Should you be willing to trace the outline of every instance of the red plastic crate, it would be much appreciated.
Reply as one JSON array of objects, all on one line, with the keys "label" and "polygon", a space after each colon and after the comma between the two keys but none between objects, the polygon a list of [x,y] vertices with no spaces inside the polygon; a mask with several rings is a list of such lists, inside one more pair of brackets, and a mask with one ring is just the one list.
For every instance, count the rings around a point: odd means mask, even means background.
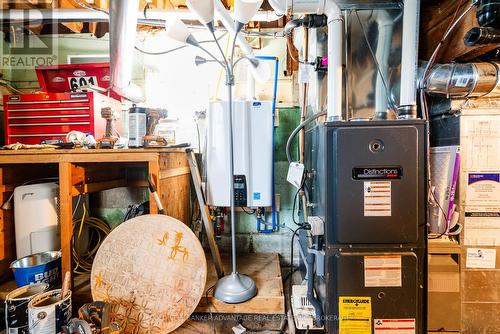
[{"label": "red plastic crate", "polygon": [[35,68],[39,83],[41,85],[42,91],[52,93],[76,91],[81,87],[90,84],[98,86],[105,89],[108,89],[110,85],[110,67],[109,63],[89,63],[85,64],[68,64],[49,66],[38,66]]},{"label": "red plastic crate", "polygon": [[[90,92],[69,92],[67,93],[48,93],[34,94],[4,95],[5,139],[6,144],[20,142],[26,144],[39,144],[42,140],[55,139],[64,139],[67,133],[74,130],[93,134],[97,140],[104,135],[106,122],[101,116],[101,108],[110,106],[113,110],[120,111],[122,107],[118,101],[98,93]],[[116,127],[120,132],[119,122]]]}]

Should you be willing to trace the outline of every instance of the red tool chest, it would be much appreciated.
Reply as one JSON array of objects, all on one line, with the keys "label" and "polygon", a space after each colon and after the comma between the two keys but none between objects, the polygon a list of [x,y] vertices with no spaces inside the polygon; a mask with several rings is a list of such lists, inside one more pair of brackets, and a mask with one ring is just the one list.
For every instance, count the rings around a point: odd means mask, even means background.
[{"label": "red tool chest", "polygon": [[35,68],[38,80],[43,92],[62,92],[75,91],[84,86],[91,84],[105,89],[109,88],[110,82],[110,68],[109,63],[92,63],[88,64],[66,64],[51,66],[38,66]]},{"label": "red tool chest", "polygon": [[116,111],[121,111],[121,105],[118,101],[101,94],[93,92],[69,92],[65,93],[49,93],[8,95],[4,95],[5,139],[6,145],[18,142],[26,144],[39,144],[42,140],[55,139],[65,139],[67,133],[74,130],[92,134],[97,140],[104,135],[106,122],[101,116],[101,108],[110,107]]}]

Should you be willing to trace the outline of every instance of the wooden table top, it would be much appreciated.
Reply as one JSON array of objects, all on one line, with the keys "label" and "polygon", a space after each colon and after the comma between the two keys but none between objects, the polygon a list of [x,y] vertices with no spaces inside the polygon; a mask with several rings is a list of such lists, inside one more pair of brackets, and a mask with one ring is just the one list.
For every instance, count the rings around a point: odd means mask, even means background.
[{"label": "wooden table top", "polygon": [[148,161],[156,159],[159,154],[168,153],[183,153],[187,150],[183,148],[137,148],[132,149],[46,149],[40,150],[36,149],[16,150],[0,150],[0,164],[33,163],[46,163],[69,162],[113,162]]}]

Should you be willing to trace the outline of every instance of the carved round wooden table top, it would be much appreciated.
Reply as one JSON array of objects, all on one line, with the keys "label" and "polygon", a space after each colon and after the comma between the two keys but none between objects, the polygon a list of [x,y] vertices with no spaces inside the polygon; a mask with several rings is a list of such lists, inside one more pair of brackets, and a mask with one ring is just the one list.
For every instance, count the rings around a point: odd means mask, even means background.
[{"label": "carved round wooden table top", "polygon": [[104,301],[112,304],[111,318],[122,326],[122,333],[139,334],[169,333],[186,321],[195,309],[203,295],[207,276],[207,264],[202,246],[192,231],[183,223],[171,217],[162,215],[144,215],[126,221],[113,230],[104,241],[98,251],[93,264],[91,276],[91,290],[94,301]]}]

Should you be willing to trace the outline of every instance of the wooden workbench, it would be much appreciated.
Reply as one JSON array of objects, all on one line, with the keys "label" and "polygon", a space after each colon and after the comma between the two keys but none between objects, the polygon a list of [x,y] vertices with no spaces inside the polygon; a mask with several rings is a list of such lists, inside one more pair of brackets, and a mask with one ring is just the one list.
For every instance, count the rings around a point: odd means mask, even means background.
[{"label": "wooden workbench", "polygon": [[[36,150],[0,151],[0,205],[5,202],[15,188],[27,181],[47,177],[59,177],[60,229],[61,233],[62,267],[63,272],[71,271],[71,244],[73,227],[72,206],[72,197],[85,193],[90,193],[108,189],[127,186],[138,187],[147,187],[146,173],[127,173],[132,169],[140,168],[146,170],[151,175],[157,186],[159,195],[165,208],[167,214],[189,224],[189,200],[190,172],[185,151],[181,149],[144,149],[100,150],[72,149],[70,150]],[[4,271],[15,257],[15,244],[13,210],[0,210],[0,272]],[[155,202],[150,200],[150,213],[157,213]],[[142,178],[136,175],[143,174]]]}]

